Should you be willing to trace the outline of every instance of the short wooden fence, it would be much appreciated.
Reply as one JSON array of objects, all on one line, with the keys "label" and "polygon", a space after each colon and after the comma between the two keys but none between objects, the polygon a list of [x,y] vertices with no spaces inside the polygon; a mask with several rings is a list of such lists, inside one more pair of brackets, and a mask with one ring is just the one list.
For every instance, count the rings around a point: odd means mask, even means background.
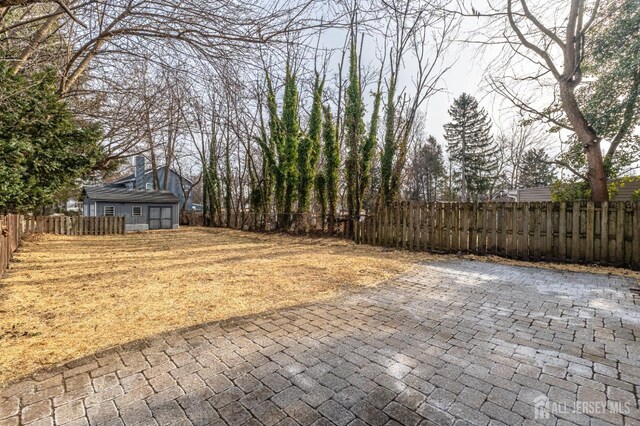
[{"label": "short wooden fence", "polygon": [[579,263],[595,263],[640,269],[640,204],[628,202],[587,202],[563,203],[545,202],[523,203],[433,203],[395,202],[384,207],[375,215],[367,217],[356,224],[355,241],[361,243],[415,250],[442,252],[459,252],[495,255],[526,260],[540,260]]},{"label": "short wooden fence", "polygon": [[19,247],[21,239],[20,224],[20,215],[11,214],[4,216],[0,216],[0,275],[1,277],[6,270],[15,250]]},{"label": "short wooden fence", "polygon": [[125,217],[105,217],[59,216],[38,216],[36,217],[25,217],[23,220],[23,232],[32,233],[45,233],[65,235],[102,235],[123,234],[125,230]]}]

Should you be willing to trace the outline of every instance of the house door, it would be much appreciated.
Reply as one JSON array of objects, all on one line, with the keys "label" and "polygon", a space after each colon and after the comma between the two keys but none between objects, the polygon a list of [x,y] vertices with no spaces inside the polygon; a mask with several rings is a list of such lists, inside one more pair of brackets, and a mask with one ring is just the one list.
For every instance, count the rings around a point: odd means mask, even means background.
[{"label": "house door", "polygon": [[172,229],[171,207],[150,207],[149,214],[149,229]]}]

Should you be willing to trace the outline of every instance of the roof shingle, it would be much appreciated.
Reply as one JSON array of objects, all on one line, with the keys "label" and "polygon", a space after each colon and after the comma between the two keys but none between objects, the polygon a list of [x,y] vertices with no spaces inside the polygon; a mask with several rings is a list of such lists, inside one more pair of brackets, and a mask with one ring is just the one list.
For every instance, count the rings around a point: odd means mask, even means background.
[{"label": "roof shingle", "polygon": [[85,194],[94,201],[121,202],[159,203],[178,203],[179,199],[172,193],[168,191],[144,190],[135,190],[123,188],[105,187],[84,187]]}]

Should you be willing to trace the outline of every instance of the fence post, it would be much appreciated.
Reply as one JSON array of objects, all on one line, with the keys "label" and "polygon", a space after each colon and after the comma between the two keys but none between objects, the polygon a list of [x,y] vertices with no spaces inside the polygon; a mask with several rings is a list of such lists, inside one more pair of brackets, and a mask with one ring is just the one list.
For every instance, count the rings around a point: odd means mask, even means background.
[{"label": "fence post", "polygon": [[585,253],[585,260],[588,262],[592,262],[594,258],[595,220],[595,210],[593,201],[587,202],[586,221],[586,230]]},{"label": "fence post", "polygon": [[469,242],[470,238],[469,227],[469,222],[470,218],[469,211],[469,207],[468,203],[464,202],[462,203],[458,203],[461,209],[461,238],[460,236],[461,244],[461,251],[469,251]]},{"label": "fence post", "polygon": [[422,203],[418,202],[414,204],[414,250],[419,252],[421,241],[421,204]]},{"label": "fence post", "polygon": [[451,249],[451,237],[452,239],[451,230],[452,226],[451,207],[451,203],[447,203],[443,205],[443,238],[444,240],[443,247],[448,253]]},{"label": "fence post", "polygon": [[633,209],[632,228],[632,256],[631,267],[634,269],[640,269],[640,203],[638,201],[632,205]]},{"label": "fence post", "polygon": [[616,220],[616,265],[622,265],[624,261],[624,202],[616,202],[616,211],[617,215]]},{"label": "fence post", "polygon": [[400,202],[396,202],[394,211],[395,219],[394,227],[395,229],[395,242],[394,240],[396,249],[400,248],[401,238],[400,231],[401,233],[401,206]]},{"label": "fence post", "polygon": [[411,201],[409,205],[409,228],[410,230],[408,239],[409,243],[409,249],[413,251],[418,251],[418,245],[416,241],[419,234],[417,227],[418,218],[416,215],[417,208],[419,203],[415,201]]},{"label": "fence post", "polygon": [[486,203],[479,203],[480,213],[480,228],[481,226],[480,233],[479,250],[482,254],[486,254],[488,250],[487,237],[487,207]]},{"label": "fence post", "polygon": [[579,247],[580,213],[580,202],[574,202],[572,208],[572,238],[571,257],[573,262],[577,262],[579,259]]},{"label": "fence post", "polygon": [[554,228],[553,221],[554,209],[555,203],[546,203],[545,210],[545,218],[546,222],[545,227],[545,235],[546,239],[545,248],[545,259],[549,260],[555,258],[553,252],[553,248]]}]

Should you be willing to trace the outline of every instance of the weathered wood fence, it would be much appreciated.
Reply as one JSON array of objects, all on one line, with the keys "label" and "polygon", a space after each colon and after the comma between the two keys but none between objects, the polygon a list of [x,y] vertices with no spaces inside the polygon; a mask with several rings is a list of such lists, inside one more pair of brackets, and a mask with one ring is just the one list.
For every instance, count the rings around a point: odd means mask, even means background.
[{"label": "weathered wood fence", "polygon": [[70,216],[38,216],[36,217],[25,217],[22,221],[22,231],[28,233],[47,233],[65,235],[102,235],[123,234],[125,230],[125,217],[92,217]]},{"label": "weathered wood fence", "polygon": [[460,252],[495,255],[526,260],[540,260],[579,263],[595,263],[640,269],[640,203],[608,202],[599,203],[587,202],[563,203],[544,202],[524,203],[432,203],[396,202],[383,207],[378,214],[367,217],[356,225],[355,239],[357,243],[372,244],[406,249],[442,252]]},{"label": "weathered wood fence", "polygon": [[6,216],[0,216],[0,275],[1,277],[6,270],[15,250],[19,247],[21,239],[20,224],[20,216],[11,214]]},{"label": "weathered wood fence", "polygon": [[6,270],[15,250],[20,246],[22,235],[29,233],[48,233],[66,235],[100,235],[123,234],[125,229],[125,217],[117,217],[43,216],[32,217],[14,214],[0,216],[0,277]]}]

